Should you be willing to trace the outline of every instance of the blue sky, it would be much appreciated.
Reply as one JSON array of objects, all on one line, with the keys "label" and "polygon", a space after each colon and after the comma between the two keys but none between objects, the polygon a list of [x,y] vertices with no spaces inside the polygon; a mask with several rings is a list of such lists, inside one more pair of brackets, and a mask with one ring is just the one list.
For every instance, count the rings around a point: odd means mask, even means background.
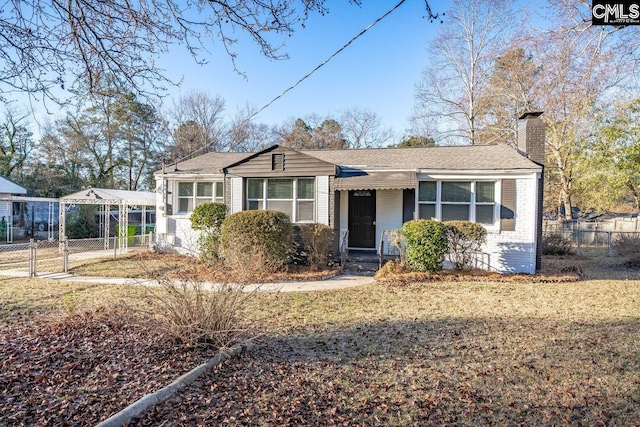
[{"label": "blue sky", "polygon": [[[414,104],[414,88],[426,63],[427,43],[437,30],[439,23],[427,21],[424,0],[407,0],[404,4],[357,40],[330,62],[259,115],[257,121],[269,124],[279,124],[291,117],[297,118],[314,113],[321,115],[336,114],[347,108],[356,107],[368,108],[378,114],[386,126],[393,128],[399,138],[408,126],[407,119]],[[290,55],[289,60],[274,61],[264,58],[255,44],[241,37],[236,47],[238,68],[246,74],[246,79],[234,71],[230,60],[217,40],[209,49],[210,53],[203,56],[209,63],[201,66],[191,59],[184,49],[178,49],[159,63],[173,80],[185,79],[180,88],[170,88],[170,95],[177,96],[181,92],[195,89],[221,95],[227,102],[227,111],[232,112],[248,103],[258,109],[314,68],[362,30],[396,4],[398,0],[388,1],[364,1],[361,7],[344,0],[335,0],[328,3],[331,12],[327,16],[312,15],[304,28],[300,28],[292,37],[286,39],[286,46],[282,49]],[[433,13],[445,12],[448,1],[429,0]]]}]

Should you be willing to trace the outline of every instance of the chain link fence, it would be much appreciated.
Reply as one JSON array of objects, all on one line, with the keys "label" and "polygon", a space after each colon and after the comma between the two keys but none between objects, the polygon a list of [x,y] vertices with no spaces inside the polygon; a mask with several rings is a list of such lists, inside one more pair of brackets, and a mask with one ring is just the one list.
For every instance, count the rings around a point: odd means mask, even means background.
[{"label": "chain link fence", "polygon": [[551,230],[544,230],[543,235],[543,239],[555,236],[560,236],[567,241],[570,242],[572,247],[578,255],[601,256],[613,257],[621,255],[616,249],[616,242],[621,238],[626,237],[640,239],[640,231],[612,231],[593,229],[581,229],[569,228],[563,229],[559,228]]},{"label": "chain link fence", "polygon": [[109,259],[116,259],[126,254],[129,249],[150,249],[154,242],[153,232],[148,234],[124,237],[96,238],[86,239],[64,239],[60,241],[54,240],[33,241],[25,243],[0,245],[0,270],[13,270],[18,276],[27,273],[29,277],[48,274],[61,273],[67,273],[74,268],[92,262]]}]

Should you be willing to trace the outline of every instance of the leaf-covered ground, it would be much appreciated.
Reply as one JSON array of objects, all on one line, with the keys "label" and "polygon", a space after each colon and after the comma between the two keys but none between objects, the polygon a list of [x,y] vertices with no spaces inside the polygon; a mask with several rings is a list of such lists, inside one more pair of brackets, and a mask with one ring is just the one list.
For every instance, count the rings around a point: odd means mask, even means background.
[{"label": "leaf-covered ground", "polygon": [[215,425],[219,424],[272,425],[640,425],[640,318],[640,287],[637,281],[593,281],[555,284],[454,283],[426,284],[395,288],[375,286],[366,289],[308,294],[264,296],[255,312],[259,318],[269,312],[270,330],[281,332],[263,337],[256,349],[209,372],[192,387],[183,390],[171,400],[147,412],[137,425]]},{"label": "leaf-covered ground", "polygon": [[166,338],[129,318],[111,313],[87,312],[68,316],[58,321],[18,328],[4,329],[0,333],[0,393],[3,397],[0,401],[0,424],[21,425],[93,425],[122,409],[145,394],[157,390],[205,360],[207,355],[179,349],[167,343]]}]

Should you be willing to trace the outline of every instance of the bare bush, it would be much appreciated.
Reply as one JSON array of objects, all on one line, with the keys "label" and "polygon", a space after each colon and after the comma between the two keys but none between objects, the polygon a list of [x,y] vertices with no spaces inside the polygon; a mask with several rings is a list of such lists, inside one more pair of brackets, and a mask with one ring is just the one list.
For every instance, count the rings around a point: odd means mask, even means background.
[{"label": "bare bush", "polygon": [[399,257],[398,263],[404,268],[408,268],[409,264],[408,262],[407,253],[404,236],[399,229],[390,231],[388,235],[389,244],[397,250]]},{"label": "bare bush", "polygon": [[573,252],[572,244],[571,240],[558,233],[550,234],[544,236],[542,242],[542,255],[565,255],[572,254]]},{"label": "bare bush", "polygon": [[476,254],[480,252],[482,246],[486,240],[486,230],[482,225],[468,221],[456,220],[454,221],[448,221],[444,223],[447,228],[447,237],[449,249],[449,258],[455,270],[462,270],[472,268]]},{"label": "bare bush", "polygon": [[627,267],[636,268],[640,267],[640,234],[634,234],[622,234],[617,237],[612,244],[612,248],[619,254],[625,257],[627,261],[625,264]]},{"label": "bare bush", "polygon": [[179,279],[165,275],[155,278],[159,286],[145,286],[145,299],[147,303],[146,311],[158,322],[159,326],[166,334],[187,347],[212,347],[219,348],[226,347],[239,340],[246,331],[246,324],[241,315],[243,309],[253,293],[243,292],[243,285],[230,283],[210,284],[205,283],[185,272]]},{"label": "bare bush", "polygon": [[308,262],[312,271],[317,271],[321,268],[327,267],[330,258],[334,240],[333,229],[327,225],[319,224],[309,224],[300,227],[302,241],[308,252]]},{"label": "bare bush", "polygon": [[260,282],[264,279],[277,271],[282,269],[282,262],[268,253],[267,249],[259,246],[247,244],[236,244],[234,245],[228,245],[225,250],[224,266],[230,278],[236,283],[245,285]]}]

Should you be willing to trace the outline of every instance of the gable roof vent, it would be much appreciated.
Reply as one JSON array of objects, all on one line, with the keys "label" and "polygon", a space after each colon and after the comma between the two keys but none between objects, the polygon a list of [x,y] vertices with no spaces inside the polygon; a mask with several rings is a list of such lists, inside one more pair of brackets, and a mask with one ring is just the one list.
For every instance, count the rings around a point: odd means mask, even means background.
[{"label": "gable roof vent", "polygon": [[284,169],[284,153],[273,153],[272,156],[272,170],[277,171],[283,171]]}]

